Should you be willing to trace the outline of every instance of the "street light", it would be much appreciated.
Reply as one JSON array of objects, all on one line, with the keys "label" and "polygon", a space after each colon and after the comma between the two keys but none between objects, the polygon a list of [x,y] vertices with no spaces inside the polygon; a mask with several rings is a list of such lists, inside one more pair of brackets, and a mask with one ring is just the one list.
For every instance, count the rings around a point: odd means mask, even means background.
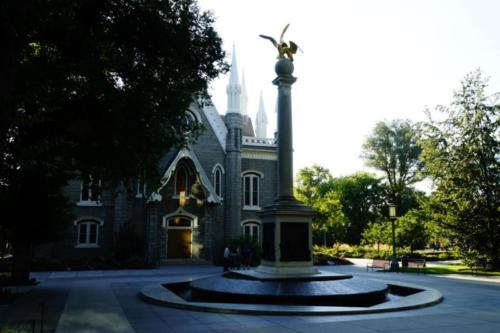
[{"label": "street light", "polygon": [[393,203],[389,203],[389,217],[391,221],[392,227],[392,250],[391,267],[391,271],[399,271],[399,264],[397,258],[396,252],[395,235],[395,227],[396,211],[396,207]]}]

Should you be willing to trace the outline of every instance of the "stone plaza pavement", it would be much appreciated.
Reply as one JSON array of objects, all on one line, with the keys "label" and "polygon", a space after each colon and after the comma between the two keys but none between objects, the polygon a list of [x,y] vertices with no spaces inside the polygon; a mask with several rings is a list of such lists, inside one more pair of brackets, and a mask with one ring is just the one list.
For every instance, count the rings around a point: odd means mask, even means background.
[{"label": "stone plaza pavement", "polygon": [[140,289],[147,284],[167,281],[171,278],[196,278],[221,272],[222,268],[208,265],[191,266],[183,265],[167,266],[151,270],[130,270],[38,273],[32,275],[42,282],[11,305],[0,305],[0,325],[19,326],[37,319],[36,331],[40,332],[39,321],[42,302],[44,310],[44,332],[117,332],[270,332],[274,333],[295,332],[340,332],[344,333],[399,332],[414,333],[445,332],[500,332],[500,279],[483,280],[472,278],[467,280],[444,277],[397,273],[367,272],[363,263],[349,266],[327,266],[320,269],[341,273],[347,273],[391,281],[401,281],[423,285],[440,290],[444,297],[443,303],[430,307],[414,310],[380,314],[325,316],[262,316],[209,313],[173,309],[145,303],[137,296]]}]

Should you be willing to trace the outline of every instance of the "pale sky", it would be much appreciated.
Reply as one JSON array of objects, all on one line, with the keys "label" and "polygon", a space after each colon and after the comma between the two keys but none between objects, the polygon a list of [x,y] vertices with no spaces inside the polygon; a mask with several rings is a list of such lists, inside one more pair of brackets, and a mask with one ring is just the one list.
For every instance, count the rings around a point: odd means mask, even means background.
[{"label": "pale sky", "polygon": [[[254,122],[258,106],[259,91],[263,91],[269,121],[268,136],[272,136],[276,125],[275,101],[277,88],[270,82],[276,77],[274,70],[276,52],[270,42],[258,37],[259,34],[271,35],[277,40],[285,24],[291,23],[284,39],[296,42],[305,52],[296,55],[294,76],[298,79],[292,88],[294,151],[294,170],[317,164],[327,167],[334,176],[348,175],[360,170],[371,171],[360,157],[362,143],[378,121],[397,119],[425,120],[423,111],[426,105],[433,110],[437,104],[449,105],[453,93],[466,73],[480,67],[490,79],[489,93],[500,91],[500,0],[432,0],[396,1],[354,0],[330,1],[310,0],[306,1],[282,0],[198,0],[200,8],[213,11],[216,18],[215,26],[221,37],[230,62],[233,42],[235,45],[239,69],[245,72],[248,97],[248,111]],[[213,102],[221,115],[226,112],[226,87],[229,77],[225,75],[212,83]]]}]

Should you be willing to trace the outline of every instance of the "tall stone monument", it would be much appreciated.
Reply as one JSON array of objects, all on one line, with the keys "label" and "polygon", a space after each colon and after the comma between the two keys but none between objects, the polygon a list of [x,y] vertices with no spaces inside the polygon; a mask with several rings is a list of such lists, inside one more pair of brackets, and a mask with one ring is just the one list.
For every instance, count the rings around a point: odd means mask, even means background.
[{"label": "tall stone monument", "polygon": [[[311,208],[296,200],[293,194],[293,158],[291,85],[297,80],[293,75],[293,55],[299,47],[294,42],[284,43],[283,36],[288,24],[281,34],[279,43],[269,36],[261,36],[270,40],[278,50],[278,60],[275,67],[277,77],[273,82],[278,88],[278,194],[274,204],[266,207],[259,213],[263,225],[262,246],[263,254],[261,264],[254,270],[233,270],[216,275],[184,282],[181,293],[187,298],[182,301],[184,306],[191,301],[202,302],[214,302],[233,312],[236,303],[243,303],[244,309],[249,303],[255,309],[255,304],[287,305],[344,306],[367,307],[386,302],[390,286],[385,283],[327,271],[319,271],[314,268],[312,254],[312,219],[314,214]],[[180,283],[171,283],[172,288],[178,290]],[[156,301],[164,296],[150,297]],[[201,303],[197,303],[194,307],[199,308]],[[299,312],[308,311],[300,308]]]},{"label": "tall stone monument", "polygon": [[292,74],[294,69],[293,60],[290,55],[286,58],[287,52],[279,49],[289,46],[280,39],[279,44],[266,35],[261,37],[271,39],[280,52],[275,67],[276,77],[273,82],[278,88],[278,195],[274,204],[263,209],[259,214],[262,222],[262,248],[263,252],[261,265],[257,267],[256,272],[281,276],[298,275],[312,275],[320,273],[313,268],[312,252],[312,231],[311,227],[313,212],[311,208],[296,200],[293,194],[293,146],[292,123],[292,103],[291,86],[297,80]]}]

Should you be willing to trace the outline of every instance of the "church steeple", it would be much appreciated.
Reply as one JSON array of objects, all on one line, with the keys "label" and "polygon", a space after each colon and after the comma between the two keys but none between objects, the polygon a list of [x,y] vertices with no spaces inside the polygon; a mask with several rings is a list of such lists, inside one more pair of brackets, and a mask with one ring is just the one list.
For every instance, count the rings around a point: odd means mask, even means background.
[{"label": "church steeple", "polygon": [[241,88],[240,105],[240,112],[243,116],[247,116],[248,114],[247,108],[248,102],[248,98],[246,88],[245,75],[243,69],[242,72]]},{"label": "church steeple", "polygon": [[239,83],[235,48],[233,44],[233,49],[231,71],[228,85],[226,90],[228,98],[227,112],[225,116],[226,126],[228,130],[226,140],[225,177],[223,183],[225,183],[225,192],[224,201],[225,220],[224,235],[225,241],[236,239],[241,235],[241,228],[240,224],[241,220],[241,160],[242,134],[242,116],[240,113],[240,101],[241,87]]},{"label": "church steeple", "polygon": [[261,138],[266,138],[267,136],[267,124],[268,122],[266,112],[264,106],[262,90],[260,93],[259,104],[259,108],[256,117],[256,137]]},{"label": "church steeple", "polygon": [[240,113],[240,103],[241,87],[239,82],[236,55],[235,46],[233,45],[232,61],[229,82],[226,89],[228,101],[227,106],[227,113]]}]

